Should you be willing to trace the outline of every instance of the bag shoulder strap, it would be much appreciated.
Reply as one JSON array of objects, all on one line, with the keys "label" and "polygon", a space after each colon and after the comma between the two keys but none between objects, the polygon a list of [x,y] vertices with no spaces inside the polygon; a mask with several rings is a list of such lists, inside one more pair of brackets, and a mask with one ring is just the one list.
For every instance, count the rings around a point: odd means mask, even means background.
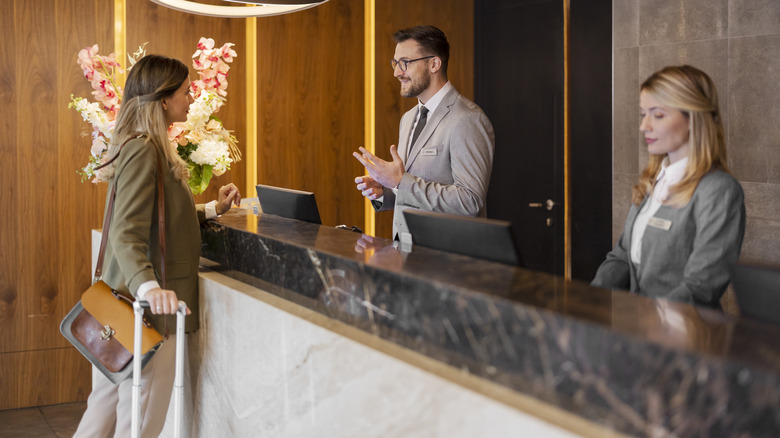
[{"label": "bag shoulder strap", "polygon": [[[157,159],[157,168],[158,220],[160,245],[161,251],[161,265],[162,287],[165,288],[166,272],[165,262],[166,248],[165,230],[164,187],[162,171],[162,165],[159,153],[155,151]],[[102,268],[108,237],[108,232],[113,214],[113,206],[116,193],[116,187],[114,183],[108,201],[107,210],[104,219],[101,241],[93,282],[97,282],[102,276]],[[121,152],[122,148],[131,140],[141,137],[143,135],[139,134],[129,138],[121,145],[117,154],[108,161],[100,166],[96,168],[96,170],[106,166],[116,160]]]},{"label": "bag shoulder strap", "polygon": [[162,288],[166,290],[166,239],[165,216],[164,187],[162,160],[158,151],[155,151],[157,158],[157,193],[158,215],[158,233],[161,256],[161,265],[160,269]]}]

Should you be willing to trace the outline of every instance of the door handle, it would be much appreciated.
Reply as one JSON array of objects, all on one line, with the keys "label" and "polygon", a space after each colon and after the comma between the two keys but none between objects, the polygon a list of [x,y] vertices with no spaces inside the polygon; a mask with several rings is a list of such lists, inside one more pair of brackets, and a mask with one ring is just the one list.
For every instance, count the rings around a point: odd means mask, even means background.
[{"label": "door handle", "polygon": [[549,199],[542,203],[528,203],[529,207],[534,208],[540,208],[545,207],[548,211],[553,209],[554,206],[559,205],[559,204],[555,202],[550,199]]}]

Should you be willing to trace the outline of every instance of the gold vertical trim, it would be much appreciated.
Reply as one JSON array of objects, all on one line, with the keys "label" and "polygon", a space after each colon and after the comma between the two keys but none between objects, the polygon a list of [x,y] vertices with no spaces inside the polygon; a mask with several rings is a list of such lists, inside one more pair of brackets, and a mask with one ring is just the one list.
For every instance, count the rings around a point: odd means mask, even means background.
[{"label": "gold vertical trim", "polygon": [[246,68],[246,82],[247,86],[246,93],[246,138],[245,142],[246,178],[246,184],[244,196],[249,196],[255,192],[255,186],[258,182],[258,164],[257,157],[258,137],[257,133],[258,101],[257,94],[258,96],[257,81],[258,76],[257,67],[257,17],[246,18],[246,46],[245,50]]},{"label": "gold vertical trim", "polygon": [[[114,52],[116,55],[116,60],[122,65],[127,66],[126,45],[126,0],[114,0]],[[118,81],[123,87],[124,85],[126,77],[124,72],[118,71],[116,75]]]},{"label": "gold vertical trim", "polygon": [[571,267],[571,192],[570,187],[571,181],[570,162],[571,158],[570,153],[570,137],[571,133],[570,128],[570,49],[569,45],[570,31],[570,0],[563,0],[564,26],[564,135],[564,278],[568,281],[572,280]]},{"label": "gold vertical trim", "polygon": [[[365,89],[364,110],[365,136],[364,147],[372,153],[376,153],[376,115],[375,111],[376,101],[376,33],[375,10],[375,0],[364,0],[364,54],[365,60],[364,85]],[[365,220],[364,227],[365,233],[374,236],[376,232],[375,212],[369,200],[364,197],[364,216]]]}]

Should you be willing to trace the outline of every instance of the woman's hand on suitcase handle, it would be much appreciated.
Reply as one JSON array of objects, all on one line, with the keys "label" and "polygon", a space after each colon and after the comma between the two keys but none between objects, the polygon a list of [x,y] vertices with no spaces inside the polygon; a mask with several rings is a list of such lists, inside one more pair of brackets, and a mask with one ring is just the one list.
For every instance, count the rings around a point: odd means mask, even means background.
[{"label": "woman's hand on suitcase handle", "polygon": [[[150,289],[144,296],[144,298],[150,305],[150,309],[153,314],[175,314],[178,309],[178,299],[176,294],[173,290],[169,290],[160,288]],[[187,315],[192,314],[188,306],[187,311]]]}]

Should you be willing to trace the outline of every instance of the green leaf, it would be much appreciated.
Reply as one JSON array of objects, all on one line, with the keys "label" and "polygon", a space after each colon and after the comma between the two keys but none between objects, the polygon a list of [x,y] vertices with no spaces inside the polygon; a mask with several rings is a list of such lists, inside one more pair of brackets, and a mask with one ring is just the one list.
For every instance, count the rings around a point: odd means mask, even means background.
[{"label": "green leaf", "polygon": [[203,193],[208,186],[212,177],[212,165],[198,165],[190,162],[188,166],[190,173],[190,178],[188,183],[193,194],[197,195]]},{"label": "green leaf", "polygon": [[201,188],[202,186],[201,193],[208,187],[208,186],[212,177],[212,172],[213,166],[209,165],[203,165],[202,168],[202,177]]},{"label": "green leaf", "polygon": [[[191,153],[197,149],[198,145],[191,143],[189,143],[185,146],[177,145],[177,151],[179,155],[183,160],[188,162],[190,157]],[[189,163],[191,167],[194,163]]]}]

